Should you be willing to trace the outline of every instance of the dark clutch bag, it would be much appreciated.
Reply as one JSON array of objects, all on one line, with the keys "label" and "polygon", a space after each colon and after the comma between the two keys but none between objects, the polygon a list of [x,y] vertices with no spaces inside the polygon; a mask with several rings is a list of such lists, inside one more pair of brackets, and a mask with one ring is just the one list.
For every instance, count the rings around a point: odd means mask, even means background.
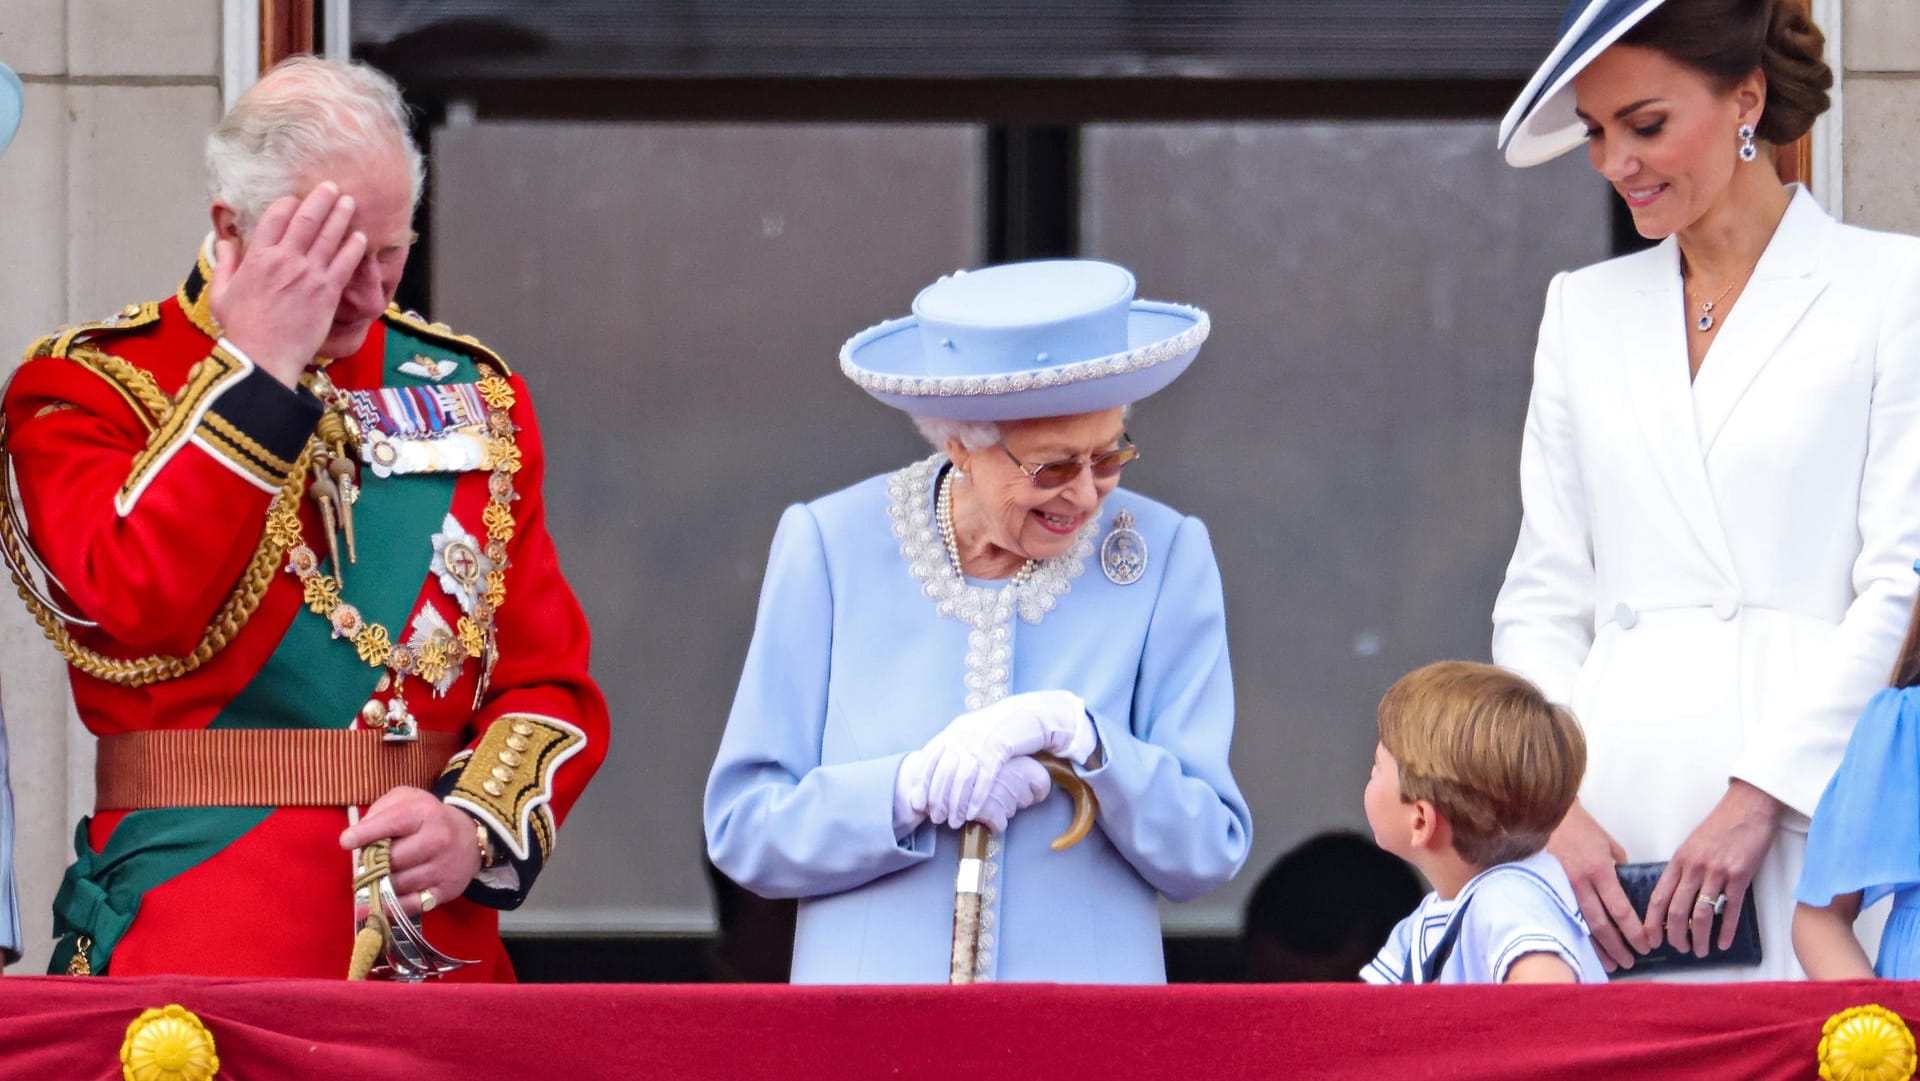
[{"label": "dark clutch bag", "polygon": [[[1717,948],[1724,913],[1714,917],[1711,932],[1713,942],[1706,957],[1700,958],[1689,952],[1680,952],[1664,942],[1654,950],[1636,960],[1632,973],[1654,970],[1702,969],[1730,966],[1754,966],[1761,962],[1762,954],[1757,925],[1754,897],[1750,886],[1745,897],[1733,944],[1726,951]],[[1644,915],[1654,889],[1668,863],[1663,861],[1620,865],[1616,867],[1617,878],[1634,912]]]}]

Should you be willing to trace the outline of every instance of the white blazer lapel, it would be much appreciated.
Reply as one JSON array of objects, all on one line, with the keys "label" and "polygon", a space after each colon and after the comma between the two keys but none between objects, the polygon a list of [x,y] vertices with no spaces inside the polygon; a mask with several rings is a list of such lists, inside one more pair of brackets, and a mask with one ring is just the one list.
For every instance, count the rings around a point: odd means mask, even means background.
[{"label": "white blazer lapel", "polygon": [[1710,558],[1728,569],[1732,564],[1705,467],[1692,396],[1677,243],[1671,237],[1661,245],[1660,258],[1646,261],[1647,272],[1636,288],[1623,294],[1617,327],[1629,398],[1636,422],[1650,446],[1652,459],[1680,514]]},{"label": "white blazer lapel", "polygon": [[1753,273],[1751,281],[1721,327],[1693,385],[1693,398],[1702,456],[1709,452],[1743,395],[1826,286],[1827,276],[1818,272],[1819,254],[1833,221],[1802,188],[1797,191]]}]

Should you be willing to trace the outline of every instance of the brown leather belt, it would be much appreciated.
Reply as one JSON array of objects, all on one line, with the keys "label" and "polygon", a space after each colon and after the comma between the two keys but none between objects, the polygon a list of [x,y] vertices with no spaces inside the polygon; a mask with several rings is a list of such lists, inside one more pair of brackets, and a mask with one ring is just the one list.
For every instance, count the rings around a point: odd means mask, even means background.
[{"label": "brown leather belt", "polygon": [[366,806],[398,786],[429,787],[467,742],[457,733],[423,732],[417,740],[389,742],[376,730],[251,729],[149,730],[100,737],[96,765],[96,808],[103,811],[198,806]]}]

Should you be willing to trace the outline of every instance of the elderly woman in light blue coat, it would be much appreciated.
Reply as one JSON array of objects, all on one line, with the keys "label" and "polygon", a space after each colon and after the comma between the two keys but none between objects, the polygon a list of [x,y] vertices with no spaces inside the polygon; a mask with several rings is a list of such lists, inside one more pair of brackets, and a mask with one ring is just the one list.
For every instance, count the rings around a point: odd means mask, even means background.
[{"label": "elderly woman in light blue coat", "polygon": [[[1230,880],[1248,855],[1251,818],[1227,764],[1234,712],[1220,577],[1203,523],[1118,486],[1122,469],[1140,455],[1123,427],[1127,406],[1165,386],[1191,363],[1209,329],[1205,314],[1191,307],[1135,300],[1133,275],[1111,263],[1056,261],[994,267],[941,279],[916,297],[912,315],[859,333],[841,350],[842,371],[878,399],[912,414],[937,454],[785,512],[777,529],[745,669],[705,794],[709,855],[725,873],[762,895],[800,897],[792,979],[807,983],[940,983],[948,979],[959,825],[984,821],[991,829],[976,977],[1006,981],[1149,983],[1165,981],[1158,901],[1192,899]],[[1099,800],[1096,826],[1085,843],[1058,853],[1048,843],[1067,828],[1073,808],[1033,756],[1064,757]]]},{"label": "elderly woman in light blue coat", "polygon": [[[12,868],[13,815],[8,776],[4,715],[0,713],[0,967],[19,958],[23,944],[18,915],[19,906]],[[23,93],[21,82],[10,68],[0,63],[0,151],[4,151],[13,138],[21,118]]]}]

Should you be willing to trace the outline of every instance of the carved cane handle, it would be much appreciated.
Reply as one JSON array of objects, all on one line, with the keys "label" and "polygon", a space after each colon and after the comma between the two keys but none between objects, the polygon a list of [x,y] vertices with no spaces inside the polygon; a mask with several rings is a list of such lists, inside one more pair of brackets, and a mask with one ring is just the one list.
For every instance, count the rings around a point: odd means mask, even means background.
[{"label": "carved cane handle", "polygon": [[1035,758],[1047,771],[1055,784],[1073,800],[1074,812],[1069,828],[1050,843],[1053,851],[1063,851],[1079,843],[1090,833],[1098,812],[1098,801],[1090,787],[1065,760],[1051,755],[1039,755]]}]

